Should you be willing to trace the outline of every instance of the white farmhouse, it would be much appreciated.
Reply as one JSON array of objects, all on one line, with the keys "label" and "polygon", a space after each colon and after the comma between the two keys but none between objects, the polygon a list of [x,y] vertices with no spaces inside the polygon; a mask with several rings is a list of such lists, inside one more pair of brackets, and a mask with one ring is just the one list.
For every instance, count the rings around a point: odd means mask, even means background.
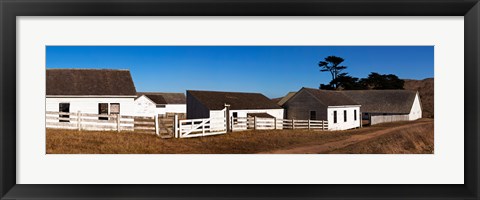
[{"label": "white farmhouse", "polygon": [[135,113],[135,107],[134,100],[136,96],[136,90],[129,70],[97,69],[46,69],[46,111],[75,113],[79,112],[93,114],[117,114],[133,116]]},{"label": "white farmhouse", "polygon": [[282,104],[286,111],[286,119],[308,120],[306,119],[315,120],[326,120],[328,124],[328,130],[345,130],[360,127],[361,125],[360,109],[361,105],[351,99],[342,93],[335,91],[330,91],[308,88],[302,88]]},{"label": "white farmhouse", "polygon": [[138,97],[135,99],[136,109],[136,116],[152,116],[156,115],[160,116],[164,116],[168,114],[186,114],[186,98],[184,93],[170,93],[148,92],[138,93]]},{"label": "white farmhouse", "polygon": [[[187,119],[211,118],[218,122],[224,120],[227,116],[236,118],[255,117],[272,118],[283,119],[284,112],[282,108],[273,101],[262,94],[258,93],[227,92],[212,91],[197,91],[189,90],[187,93]],[[229,112],[227,115],[225,105],[229,105]]]},{"label": "white farmhouse", "polygon": [[352,90],[348,91],[340,91],[344,94],[356,102],[362,105],[361,110],[363,119],[368,121],[370,125],[386,122],[403,121],[409,121],[416,120],[422,117],[422,108],[419,94],[417,91],[401,90]]}]

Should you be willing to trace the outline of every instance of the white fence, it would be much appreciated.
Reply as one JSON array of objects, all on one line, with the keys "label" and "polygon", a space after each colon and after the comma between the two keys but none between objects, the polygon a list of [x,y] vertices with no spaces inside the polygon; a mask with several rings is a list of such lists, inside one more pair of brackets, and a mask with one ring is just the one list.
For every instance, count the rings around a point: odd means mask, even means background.
[{"label": "white fence", "polygon": [[300,120],[250,117],[230,118],[230,126],[227,130],[227,122],[225,118],[217,118],[195,119],[179,120],[177,115],[172,119],[160,119],[156,116],[148,117],[141,117],[118,115],[105,115],[82,113],[74,113],[54,112],[46,111],[46,128],[82,130],[119,131],[128,131],[143,132],[155,134],[164,138],[170,134],[177,138],[184,138],[208,136],[213,135],[224,134],[230,131],[261,130],[286,129],[313,129],[328,130],[328,125],[327,121],[317,120]]},{"label": "white fence", "polygon": [[[232,117],[230,121],[230,130],[233,131],[258,130],[290,129],[311,129],[328,130],[328,125],[327,121],[319,120],[304,120],[282,119],[269,118],[251,117],[240,117],[234,118]],[[226,119],[222,118],[216,119],[204,118],[206,119],[196,119],[178,120],[175,131],[175,137],[180,138],[199,137],[213,135],[224,134],[228,132]]]},{"label": "white fence", "polygon": [[109,131],[132,131],[150,133],[159,135],[159,127],[158,118],[153,116],[151,117],[145,117],[127,116],[116,114],[112,114],[108,115],[104,114],[96,114],[82,113],[78,112],[76,113],[56,112],[46,111],[46,128],[59,129],[86,130]]}]

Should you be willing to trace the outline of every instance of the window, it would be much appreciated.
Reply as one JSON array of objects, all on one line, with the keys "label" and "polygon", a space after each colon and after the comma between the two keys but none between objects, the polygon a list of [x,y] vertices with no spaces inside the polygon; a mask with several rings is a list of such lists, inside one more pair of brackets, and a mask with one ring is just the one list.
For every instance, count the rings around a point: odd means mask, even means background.
[{"label": "window", "polygon": [[60,103],[59,106],[59,112],[63,112],[60,114],[59,115],[59,122],[70,122],[69,118],[69,114],[61,114],[64,113],[69,113],[70,111],[69,106],[71,105],[68,103]]},{"label": "window", "polygon": [[316,111],[310,111],[310,120],[316,120]]},{"label": "window", "polygon": [[334,113],[334,123],[337,123],[337,111],[334,111],[333,115]]},{"label": "window", "polygon": [[238,113],[237,112],[233,112],[232,115],[234,124],[238,124]]},{"label": "window", "polygon": [[[99,103],[98,106],[98,114],[101,115],[108,115],[108,103]],[[97,119],[102,120],[108,120],[108,117],[100,117]]]},{"label": "window", "polygon": [[343,115],[344,113],[344,122],[347,122],[347,112],[345,109]]},{"label": "window", "polygon": [[354,120],[357,121],[357,110],[354,110]]},{"label": "window", "polygon": [[156,108],[165,108],[167,106],[163,104],[162,105],[158,104],[157,103]]},{"label": "window", "polygon": [[110,114],[120,114],[120,104],[118,103],[111,103],[110,106]]}]

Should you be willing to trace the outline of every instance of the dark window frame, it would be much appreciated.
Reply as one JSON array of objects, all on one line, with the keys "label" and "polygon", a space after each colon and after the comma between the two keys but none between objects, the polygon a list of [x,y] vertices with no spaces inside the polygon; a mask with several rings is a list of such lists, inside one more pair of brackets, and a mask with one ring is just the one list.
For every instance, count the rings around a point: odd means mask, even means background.
[{"label": "dark window frame", "polygon": [[334,116],[334,123],[337,123],[337,111],[336,110],[333,112]]},{"label": "dark window frame", "polygon": [[343,112],[344,116],[344,122],[347,122],[347,110],[344,110],[344,114]]},{"label": "dark window frame", "polygon": [[[110,103],[109,106],[109,111],[110,113],[108,114],[120,114],[121,110],[120,105],[120,103]],[[112,105],[118,105],[118,112],[112,112]]]},{"label": "dark window frame", "polygon": [[[70,103],[59,103],[59,112],[63,112],[70,113]],[[69,118],[67,119],[69,120],[59,119],[59,122],[70,122],[70,116],[69,114],[65,115],[66,114],[59,114],[59,118]],[[66,105],[66,110],[65,108]]]},{"label": "dark window frame", "polygon": [[[98,103],[98,114],[101,115],[108,115],[109,113],[109,103],[102,103]],[[98,120],[107,120],[110,118],[106,117],[98,117]],[[102,105],[105,105],[106,104],[106,112],[105,114],[102,110],[104,110],[104,108],[102,109]]]},{"label": "dark window frame", "polygon": [[354,110],[354,121],[357,121],[357,110]]},{"label": "dark window frame", "polygon": [[[316,111],[310,111],[310,118],[308,119],[312,120],[316,120]],[[313,116],[312,114],[313,112]]]}]

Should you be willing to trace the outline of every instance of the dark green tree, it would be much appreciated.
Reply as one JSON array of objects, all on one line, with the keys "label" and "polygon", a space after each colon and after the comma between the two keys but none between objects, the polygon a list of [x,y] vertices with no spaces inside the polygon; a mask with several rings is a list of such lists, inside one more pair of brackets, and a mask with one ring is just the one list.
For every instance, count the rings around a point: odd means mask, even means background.
[{"label": "dark green tree", "polygon": [[330,82],[330,85],[336,85],[338,90],[340,88],[344,90],[359,90],[368,89],[364,84],[360,83],[359,78],[353,77],[349,75],[347,74],[349,73],[341,73],[335,79]]},{"label": "dark green tree", "polygon": [[367,78],[364,78],[359,81],[359,83],[370,89],[404,89],[404,80],[399,79],[396,75],[392,74],[381,74],[374,72],[373,72],[369,74]]},{"label": "dark green tree", "polygon": [[[322,72],[330,72],[332,77],[332,80],[336,79],[338,75],[339,75],[341,71],[347,68],[346,66],[342,66],[340,65],[344,60],[343,58],[335,56],[329,56],[325,58],[324,57],[324,61],[320,61],[319,64],[318,64],[321,69],[319,70]],[[335,84],[331,86],[335,89],[337,89],[337,85]]]}]

